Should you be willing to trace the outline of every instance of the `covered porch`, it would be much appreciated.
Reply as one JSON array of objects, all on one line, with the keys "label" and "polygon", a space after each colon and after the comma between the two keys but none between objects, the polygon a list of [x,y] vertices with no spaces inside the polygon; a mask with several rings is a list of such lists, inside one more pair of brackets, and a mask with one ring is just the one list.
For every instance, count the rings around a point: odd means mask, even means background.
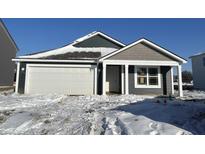
[{"label": "covered porch", "polygon": [[183,97],[182,80],[182,64],[178,62],[172,61],[155,61],[127,60],[104,60],[102,64],[102,94],[105,95],[113,90],[122,94],[151,94],[174,95],[174,87],[173,80],[174,76],[173,69],[175,68],[177,69],[178,83],[178,96]]}]

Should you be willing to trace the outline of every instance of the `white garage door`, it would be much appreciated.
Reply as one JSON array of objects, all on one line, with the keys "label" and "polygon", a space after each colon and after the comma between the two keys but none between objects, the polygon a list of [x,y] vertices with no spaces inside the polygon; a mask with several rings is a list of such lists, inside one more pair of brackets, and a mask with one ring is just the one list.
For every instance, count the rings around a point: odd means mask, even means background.
[{"label": "white garage door", "polygon": [[76,65],[46,65],[28,64],[26,71],[26,76],[25,93],[29,94],[38,93],[42,94],[51,93],[60,93],[72,95],[86,95],[95,94],[96,86],[96,75],[95,70],[96,72],[95,66],[89,65],[80,65],[82,66]]}]

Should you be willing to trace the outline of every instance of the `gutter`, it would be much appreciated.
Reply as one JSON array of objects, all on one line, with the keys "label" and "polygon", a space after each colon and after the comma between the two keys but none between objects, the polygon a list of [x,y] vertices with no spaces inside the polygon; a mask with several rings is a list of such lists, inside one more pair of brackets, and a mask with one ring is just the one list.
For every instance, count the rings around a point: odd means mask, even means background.
[{"label": "gutter", "polygon": [[58,60],[44,59],[21,59],[16,58],[12,59],[12,61],[19,62],[53,62],[60,63],[64,62],[79,63],[95,63],[98,61],[94,60]]}]

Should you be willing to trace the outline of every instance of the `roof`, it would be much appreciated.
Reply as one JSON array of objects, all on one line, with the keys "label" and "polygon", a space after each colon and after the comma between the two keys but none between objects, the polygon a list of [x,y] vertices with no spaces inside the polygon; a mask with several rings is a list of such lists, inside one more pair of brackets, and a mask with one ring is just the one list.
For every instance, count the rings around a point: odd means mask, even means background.
[{"label": "roof", "polygon": [[189,57],[190,58],[196,57],[199,56],[205,55],[205,52],[202,52],[198,53]]},{"label": "roof", "polygon": [[130,44],[120,49],[109,54],[104,56],[101,59],[100,57],[100,61],[104,60],[121,52],[131,47],[140,43],[145,43],[160,51],[165,54],[183,63],[187,63],[187,60],[183,58],[168,50],[152,42],[147,39],[143,38],[142,38],[138,40],[133,43]]},{"label": "roof", "polygon": [[51,55],[46,57],[38,58],[41,59],[51,59],[55,60],[54,59],[58,60],[62,60],[77,59],[99,59],[97,58],[101,57],[101,52],[72,52],[74,53],[67,52],[69,53],[55,55]]},{"label": "roof", "polygon": [[[126,46],[118,41],[101,32],[93,32],[76,40],[72,43],[57,49],[49,50],[28,55],[18,57],[18,59],[13,59],[16,60],[23,59],[28,61],[31,60],[41,60],[39,61],[48,60],[59,60],[57,61],[64,60],[83,60],[81,61],[88,60],[97,60],[97,59],[101,61],[121,52],[139,43],[145,43],[149,45],[163,53],[182,63],[186,63],[187,61],[183,58],[164,48],[148,40],[149,39],[142,38]],[[111,41],[116,43],[122,47],[121,49],[112,48],[106,47],[76,47],[75,45],[88,39],[95,36],[100,35]]]},{"label": "roof", "polygon": [[13,45],[16,49],[16,51],[19,51],[19,49],[17,45],[9,32],[2,19],[0,17],[0,24],[4,30],[4,31],[12,43]]},{"label": "roof", "polygon": [[[116,48],[103,48],[99,47],[91,48],[75,47],[71,45],[69,45],[64,47],[52,50],[50,50],[46,52],[40,52],[40,53],[23,56],[19,56],[19,58],[25,58],[42,59],[48,59],[52,57],[61,57],[63,59],[68,59],[73,58],[71,59],[77,58],[75,59],[88,58],[93,58],[95,59],[101,57],[110,53],[117,50]],[[97,55],[99,56],[96,56]]]},{"label": "roof", "polygon": [[97,35],[99,35],[120,46],[122,47],[126,46],[124,44],[120,42],[101,32],[93,32],[76,40],[72,43],[62,47],[50,50],[42,51],[36,53],[23,56],[19,56],[18,58],[37,59],[37,58],[42,59],[53,59],[55,58],[64,60],[67,59],[86,59],[84,58],[90,59],[94,59],[99,58],[108,54],[112,52],[117,50],[116,48],[102,47],[79,47],[73,46],[88,39]]}]

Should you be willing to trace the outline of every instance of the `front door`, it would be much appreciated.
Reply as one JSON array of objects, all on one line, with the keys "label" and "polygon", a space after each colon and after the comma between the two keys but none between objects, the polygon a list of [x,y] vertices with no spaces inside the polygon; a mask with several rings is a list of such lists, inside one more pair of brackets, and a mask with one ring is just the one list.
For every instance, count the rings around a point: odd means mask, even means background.
[{"label": "front door", "polygon": [[120,72],[121,68],[120,70],[121,67],[119,66],[111,65],[109,66],[108,64],[106,72],[106,93],[120,93]]}]

